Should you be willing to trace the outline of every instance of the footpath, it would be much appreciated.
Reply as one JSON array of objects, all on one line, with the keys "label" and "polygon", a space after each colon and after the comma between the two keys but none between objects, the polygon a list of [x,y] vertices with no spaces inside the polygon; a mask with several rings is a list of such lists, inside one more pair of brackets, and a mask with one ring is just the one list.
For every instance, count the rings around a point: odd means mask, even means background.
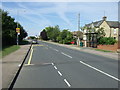
[{"label": "footpath", "polygon": [[25,57],[25,56],[27,53],[30,47],[30,45],[21,45],[19,50],[16,51],[8,55],[3,58],[2,59],[2,88],[8,88],[10,85],[13,79],[16,74],[16,73],[18,70],[20,65],[23,61]]},{"label": "footpath", "polygon": [[49,41],[42,41],[45,42],[57,45],[61,46],[72,49],[85,52],[88,53],[97,55],[102,56],[109,58],[115,59],[118,60],[120,53],[114,52],[109,52],[97,51],[93,48],[85,47],[79,47],[76,45],[71,45],[61,44]]}]

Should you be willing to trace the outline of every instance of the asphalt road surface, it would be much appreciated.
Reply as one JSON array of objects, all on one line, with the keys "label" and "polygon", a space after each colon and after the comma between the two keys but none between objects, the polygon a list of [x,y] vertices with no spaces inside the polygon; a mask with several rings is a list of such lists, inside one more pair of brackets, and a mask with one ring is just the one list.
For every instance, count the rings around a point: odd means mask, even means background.
[{"label": "asphalt road surface", "polygon": [[118,82],[120,81],[118,78],[118,60],[116,60],[108,58],[102,56],[96,55],[91,54],[75,50],[48,43],[40,41],[39,44],[35,45],[36,44],[33,45],[30,53],[26,60],[26,61],[22,69],[14,86],[14,88],[118,88]]}]

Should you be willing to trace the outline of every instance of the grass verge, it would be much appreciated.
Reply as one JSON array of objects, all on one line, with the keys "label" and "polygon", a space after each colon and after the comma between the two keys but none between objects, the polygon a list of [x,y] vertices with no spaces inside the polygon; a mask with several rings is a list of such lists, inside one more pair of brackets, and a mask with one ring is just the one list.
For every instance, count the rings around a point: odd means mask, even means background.
[{"label": "grass verge", "polygon": [[93,49],[97,51],[108,52],[114,52],[112,51],[104,50],[100,49]]},{"label": "grass verge", "polygon": [[0,53],[0,59],[2,56],[2,58],[11,53],[19,49],[21,47],[18,45],[12,45],[14,46],[10,46],[3,48],[1,52]]}]

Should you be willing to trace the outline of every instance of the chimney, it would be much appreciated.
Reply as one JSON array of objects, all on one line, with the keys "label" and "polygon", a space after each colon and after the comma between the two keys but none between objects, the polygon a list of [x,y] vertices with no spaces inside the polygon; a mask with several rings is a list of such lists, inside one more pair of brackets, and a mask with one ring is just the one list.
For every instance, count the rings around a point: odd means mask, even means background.
[{"label": "chimney", "polygon": [[107,17],[105,16],[104,15],[103,20],[106,21]]}]

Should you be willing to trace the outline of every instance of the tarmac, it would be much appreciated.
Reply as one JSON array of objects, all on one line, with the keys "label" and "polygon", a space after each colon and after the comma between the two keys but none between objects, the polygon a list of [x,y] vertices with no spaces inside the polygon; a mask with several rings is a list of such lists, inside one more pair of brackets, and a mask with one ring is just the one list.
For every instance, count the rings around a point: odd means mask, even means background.
[{"label": "tarmac", "polygon": [[[9,87],[11,82],[16,74],[16,73],[18,70],[20,65],[24,59],[25,55],[26,55],[28,50],[29,50],[30,46],[31,45],[23,45],[19,46],[21,47],[20,49],[6,56],[2,59],[2,88],[7,88]],[[76,50],[85,52],[97,55],[100,55],[105,57],[112,58],[118,60],[119,53],[118,55],[118,53],[110,52],[105,52],[97,51],[91,48],[79,47],[76,45],[70,45],[60,44],[48,41],[47,42],[47,43],[51,43],[54,44],[68,48]],[[45,42],[47,41],[42,41]]]},{"label": "tarmac", "polygon": [[49,41],[43,41],[49,43],[50,43],[61,46],[72,49],[85,52],[97,55],[103,56],[108,58],[112,58],[113,59],[118,60],[119,58],[120,53],[114,52],[106,52],[100,51],[96,51],[95,48],[87,47],[82,47],[75,45],[71,45],[61,44]]}]

